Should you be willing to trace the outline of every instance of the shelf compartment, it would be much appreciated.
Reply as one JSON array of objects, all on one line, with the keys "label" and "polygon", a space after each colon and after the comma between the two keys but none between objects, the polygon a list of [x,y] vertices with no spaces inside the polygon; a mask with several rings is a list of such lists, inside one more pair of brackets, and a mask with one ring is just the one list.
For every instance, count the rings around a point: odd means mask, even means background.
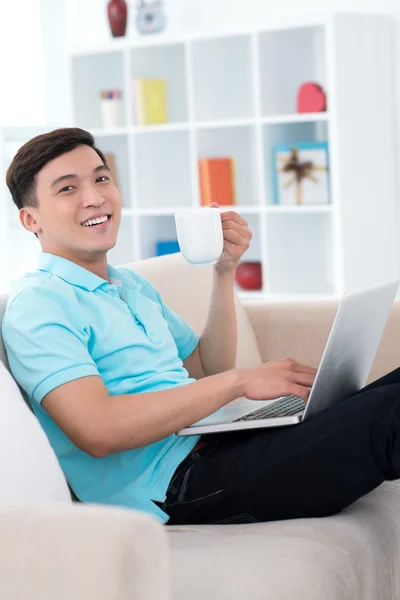
[{"label": "shelf compartment", "polygon": [[122,216],[116,245],[108,253],[108,263],[116,267],[120,266],[126,263],[133,262],[134,260],[134,227],[133,216],[123,215]]},{"label": "shelf compartment", "polygon": [[[240,262],[249,262],[258,261],[262,263],[261,237],[260,220],[260,216],[253,214],[244,214],[237,210],[246,220],[249,228],[253,234],[249,249],[245,251]],[[255,297],[255,295],[260,296],[264,290],[244,290],[235,282],[235,289],[239,294],[244,294],[248,297]]]},{"label": "shelf compartment", "polygon": [[334,294],[332,259],[332,229],[331,216],[327,214],[313,214],[268,214],[267,219],[267,246],[269,287],[268,292],[274,294],[315,294],[330,295]]},{"label": "shelf compartment", "polygon": [[[261,261],[261,243],[260,222],[260,216],[253,214],[242,214],[248,223],[249,228],[253,234],[249,249],[246,251],[242,257],[242,261]],[[241,214],[240,209],[236,211],[236,206],[233,210]]]},{"label": "shelf compartment", "polygon": [[100,91],[107,89],[117,89],[122,91],[122,96],[119,115],[120,121],[118,126],[122,127],[126,126],[126,91],[124,87],[124,58],[122,52],[109,52],[96,55],[77,56],[72,59],[72,86],[75,91],[73,95],[75,122],[77,126],[87,129],[102,129],[102,123],[100,97]]},{"label": "shelf compartment", "polygon": [[16,230],[23,229],[23,227],[19,220],[19,211],[14,202],[12,198],[11,194],[5,185],[4,192],[5,202],[7,206],[6,214],[7,218],[7,227],[10,229],[14,229]]},{"label": "shelf compartment", "polygon": [[24,229],[20,223],[8,228],[7,234],[8,246],[8,270],[10,279],[17,279],[21,277],[25,274],[36,270],[38,266],[38,257],[42,250],[38,240],[33,234]]},{"label": "shelf compartment", "polygon": [[[181,44],[167,45],[169,46],[134,48],[130,54],[130,67],[131,81],[129,82],[131,86],[134,79],[142,78],[146,79],[150,78],[165,79],[167,87],[167,115],[168,123],[185,123],[188,119],[187,87],[185,63],[185,46]],[[134,107],[132,102],[131,113],[133,123]],[[131,93],[133,93],[133,87],[131,87]]]},{"label": "shelf compartment", "polygon": [[325,26],[310,26],[278,31],[263,32],[259,36],[259,51],[261,106],[262,115],[266,117],[275,115],[296,113],[297,109],[296,102],[298,89],[304,82],[314,82],[319,84],[325,89],[326,80],[325,57]]},{"label": "shelf compartment", "polygon": [[140,259],[144,259],[153,257],[157,255],[156,250],[156,241],[166,241],[177,240],[177,236],[174,217],[171,215],[164,215],[162,216],[141,216],[139,221],[140,241]]},{"label": "shelf compartment", "polygon": [[95,137],[96,144],[103,153],[113,153],[115,159],[117,182],[121,197],[122,206],[127,207],[131,206],[132,198],[130,190],[129,173],[130,175],[129,164],[128,136],[112,135],[114,136],[109,136],[97,138]]},{"label": "shelf compartment", "polygon": [[136,174],[139,208],[146,209],[150,208],[183,207],[190,207],[192,197],[189,136],[187,132],[164,132],[162,133],[153,133],[149,135],[143,134],[135,138],[136,156]]},{"label": "shelf compartment", "polygon": [[[148,215],[139,217],[140,245],[140,258],[143,259],[156,256],[156,241],[166,241],[177,240],[175,220],[173,215]],[[243,256],[243,261],[248,261],[261,260],[260,231],[260,219],[258,215],[246,215],[246,219],[253,234],[253,236],[250,247]]]},{"label": "shelf compartment", "polygon": [[263,142],[265,177],[266,199],[267,205],[281,206],[275,204],[276,197],[274,172],[275,168],[274,157],[274,147],[280,144],[286,143],[311,142],[328,141],[328,127],[326,122],[315,121],[317,122],[308,122],[292,123],[268,125],[264,125],[262,134]]},{"label": "shelf compartment", "polygon": [[244,35],[239,35],[225,38],[197,41],[192,44],[194,99],[195,117],[197,121],[221,120],[253,117],[253,93],[251,63],[251,37]]},{"label": "shelf compartment", "polygon": [[242,206],[249,205],[257,205],[259,200],[259,192],[257,188],[257,165],[255,132],[255,128],[247,126],[240,126],[240,127],[217,129],[211,128],[198,130],[196,135],[197,141],[197,155],[198,159],[215,157],[233,157],[235,161],[236,202]]}]

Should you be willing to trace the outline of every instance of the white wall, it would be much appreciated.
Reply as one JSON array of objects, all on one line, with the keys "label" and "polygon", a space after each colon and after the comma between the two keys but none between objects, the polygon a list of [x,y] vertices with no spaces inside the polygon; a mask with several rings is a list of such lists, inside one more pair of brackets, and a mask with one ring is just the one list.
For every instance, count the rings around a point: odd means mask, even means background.
[{"label": "white wall", "polygon": [[[186,33],[195,31],[214,30],[220,31],[263,24],[281,17],[310,12],[316,13],[329,10],[340,10],[352,12],[394,12],[400,9],[398,0],[351,0],[314,0],[281,0],[273,3],[266,0],[164,0],[168,19],[168,33],[174,34],[181,32]],[[64,0],[65,4],[67,35],[67,43],[71,46],[109,39],[110,35],[106,12],[108,0]],[[129,35],[135,35],[134,18],[136,1],[128,0],[130,19],[129,26]]]},{"label": "white wall", "polygon": [[17,126],[36,125],[42,125],[45,119],[44,98],[44,74],[41,13],[40,15],[40,0],[22,0],[12,1],[0,0],[1,17],[0,22],[0,80],[2,82],[0,98],[0,126],[7,125]]},{"label": "white wall", "polygon": [[67,29],[64,17],[64,0],[0,0],[1,17],[0,22],[0,80],[2,84],[2,92],[0,96],[0,126],[40,126],[54,123],[67,122],[70,115],[67,61]]},{"label": "white wall", "polygon": [[43,61],[44,75],[44,105],[46,125],[68,125],[72,115],[68,66],[68,50],[64,0],[39,0],[42,25],[42,40],[44,51]]}]

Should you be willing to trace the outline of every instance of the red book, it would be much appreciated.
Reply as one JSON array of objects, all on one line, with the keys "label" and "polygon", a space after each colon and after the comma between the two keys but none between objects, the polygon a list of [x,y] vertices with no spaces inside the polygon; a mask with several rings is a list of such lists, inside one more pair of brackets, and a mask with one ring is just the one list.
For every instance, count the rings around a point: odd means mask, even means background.
[{"label": "red book", "polygon": [[213,201],[222,206],[228,206],[236,204],[235,192],[234,159],[229,158],[208,158],[199,160],[199,174],[201,206],[209,206]]}]

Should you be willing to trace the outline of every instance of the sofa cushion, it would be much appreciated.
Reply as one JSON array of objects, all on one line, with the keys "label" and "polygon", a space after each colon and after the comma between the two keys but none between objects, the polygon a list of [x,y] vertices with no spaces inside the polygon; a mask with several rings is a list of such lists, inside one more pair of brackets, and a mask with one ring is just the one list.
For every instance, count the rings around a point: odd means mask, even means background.
[{"label": "sofa cushion", "polygon": [[187,599],[189,586],[191,600],[220,599],[241,600],[246,597],[255,600],[353,600],[393,600],[400,597],[400,481],[385,483],[335,516],[317,519],[301,519],[244,525],[194,526],[167,526],[172,554],[173,598],[179,600]]},{"label": "sofa cushion", "polygon": [[[194,266],[185,261],[180,253],[152,258],[123,265],[125,267],[132,269],[149,280],[160,293],[166,304],[188,322],[200,336],[205,326],[211,298],[213,274],[213,266]],[[236,367],[241,368],[259,365],[262,361],[253,329],[246,311],[236,295],[235,301],[238,331],[238,343]]]},{"label": "sofa cushion", "polygon": [[24,400],[16,383],[2,362],[0,362],[0,502],[4,503],[27,502],[71,502],[71,498],[67,484],[54,452],[45,434],[33,413],[28,410]]}]

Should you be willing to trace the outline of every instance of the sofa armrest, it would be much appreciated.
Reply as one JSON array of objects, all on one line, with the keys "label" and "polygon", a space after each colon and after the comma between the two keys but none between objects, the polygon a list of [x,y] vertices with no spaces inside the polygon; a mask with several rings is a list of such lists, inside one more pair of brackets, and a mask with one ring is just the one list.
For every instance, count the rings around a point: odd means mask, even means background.
[{"label": "sofa armrest", "polygon": [[305,301],[293,300],[277,301],[243,302],[255,333],[263,362],[289,357],[306,364],[317,367],[321,358],[337,309],[339,301],[335,298],[325,300],[313,300]]},{"label": "sofa armrest", "polygon": [[170,590],[167,539],[164,527],[151,517],[139,512],[95,505],[40,505],[0,506],[0,566],[1,596],[8,599],[37,598],[41,600],[67,600],[82,598],[133,600],[170,600]]}]

